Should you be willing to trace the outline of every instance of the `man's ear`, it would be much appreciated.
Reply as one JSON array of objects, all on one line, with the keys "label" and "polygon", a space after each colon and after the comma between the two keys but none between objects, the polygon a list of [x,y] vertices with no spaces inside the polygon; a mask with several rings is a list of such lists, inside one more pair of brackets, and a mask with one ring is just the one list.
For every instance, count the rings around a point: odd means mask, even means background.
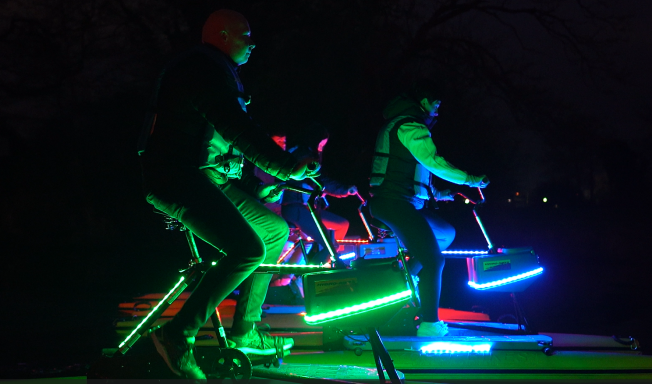
[{"label": "man's ear", "polygon": [[226,42],[228,39],[228,32],[226,31],[221,31],[219,35],[221,40],[224,42]]}]

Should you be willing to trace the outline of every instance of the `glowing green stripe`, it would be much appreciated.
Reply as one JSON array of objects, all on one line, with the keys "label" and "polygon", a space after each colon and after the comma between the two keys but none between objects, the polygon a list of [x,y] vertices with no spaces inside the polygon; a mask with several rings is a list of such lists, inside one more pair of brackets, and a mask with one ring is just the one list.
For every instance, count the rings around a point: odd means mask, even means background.
[{"label": "glowing green stripe", "polygon": [[260,267],[287,268],[304,268],[308,269],[313,268],[324,268],[323,266],[317,265],[306,265],[286,264],[260,264]]},{"label": "glowing green stripe", "polygon": [[172,295],[182,283],[186,277],[182,277],[179,281],[172,289],[149,313],[139,324],[127,337],[119,346],[121,349],[134,335],[138,333],[138,331],[141,327],[162,304]]},{"label": "glowing green stripe", "polygon": [[386,297],[344,308],[316,315],[305,315],[305,321],[309,324],[316,324],[337,319],[359,314],[390,305],[411,297],[411,290],[407,290]]}]

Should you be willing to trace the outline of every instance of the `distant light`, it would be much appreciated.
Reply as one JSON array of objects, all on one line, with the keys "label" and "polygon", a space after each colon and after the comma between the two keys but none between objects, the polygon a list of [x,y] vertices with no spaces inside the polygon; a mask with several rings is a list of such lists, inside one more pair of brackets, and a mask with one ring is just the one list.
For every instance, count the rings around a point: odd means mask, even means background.
[{"label": "distant light", "polygon": [[547,197],[544,197],[543,200],[544,203],[547,203],[548,201]]},{"label": "distant light", "polygon": [[558,204],[555,204],[554,207],[557,208],[558,208]]},{"label": "distant light", "polygon": [[509,202],[507,203],[511,203],[512,201],[512,200],[510,197],[507,201]]},{"label": "distant light", "polygon": [[492,343],[464,343],[442,342],[435,342],[419,348],[421,353],[433,354],[454,353],[488,353],[491,351]]},{"label": "distant light", "polygon": [[217,265],[217,262],[216,261],[212,261],[211,264],[213,266]]},{"label": "distant light", "polygon": [[470,200],[469,199],[465,199],[465,204],[469,204],[470,202]]},{"label": "distant light", "polygon": [[521,194],[518,192],[516,192],[515,195],[518,196]]},{"label": "distant light", "polygon": [[468,285],[478,290],[484,290],[489,289],[523,280],[532,277],[542,274],[543,268],[540,267],[534,270],[514,276],[491,282],[480,284],[478,284],[472,281],[468,281]]}]

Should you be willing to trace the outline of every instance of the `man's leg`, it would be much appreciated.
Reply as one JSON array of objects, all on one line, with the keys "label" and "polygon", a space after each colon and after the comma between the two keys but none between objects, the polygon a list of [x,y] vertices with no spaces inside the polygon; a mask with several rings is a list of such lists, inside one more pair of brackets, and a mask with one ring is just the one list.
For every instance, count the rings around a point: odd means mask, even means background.
[{"label": "man's leg", "polygon": [[438,243],[428,221],[420,210],[416,210],[412,204],[406,201],[376,197],[370,200],[370,211],[373,216],[387,225],[403,243],[411,255],[424,266],[419,273],[419,288],[423,320],[429,322],[439,322],[438,313],[441,286],[441,276],[445,261],[439,249]]},{"label": "man's leg", "polygon": [[193,356],[194,337],[213,312],[216,306],[246,278],[263,261],[265,254],[265,246],[256,233],[222,191],[204,175],[198,172],[176,175],[174,185],[162,183],[149,190],[147,200],[158,209],[179,220],[196,235],[226,254],[219,262],[217,266],[207,270],[202,279],[177,315],[163,327],[153,332],[152,337],[157,349],[172,371],[177,374],[196,379],[205,379]]},{"label": "man's leg", "polygon": [[419,211],[421,211],[428,222],[437,240],[439,247],[442,251],[446,249],[450,246],[454,239],[456,234],[455,228],[449,223],[435,213],[427,209],[423,209]]},{"label": "man's leg", "polygon": [[[241,285],[231,330],[231,339],[235,341],[238,347],[248,347],[256,349],[263,349],[274,348],[275,343],[279,342],[287,348],[293,346],[293,340],[288,338],[280,338],[258,333],[255,329],[255,322],[261,321],[262,308],[272,276],[272,274],[264,273],[255,273],[246,278]],[[225,194],[231,201],[263,242],[266,249],[266,259],[262,262],[275,264],[282,251],[289,234],[289,229],[284,219],[271,211],[256,199],[231,184],[223,188]]]}]

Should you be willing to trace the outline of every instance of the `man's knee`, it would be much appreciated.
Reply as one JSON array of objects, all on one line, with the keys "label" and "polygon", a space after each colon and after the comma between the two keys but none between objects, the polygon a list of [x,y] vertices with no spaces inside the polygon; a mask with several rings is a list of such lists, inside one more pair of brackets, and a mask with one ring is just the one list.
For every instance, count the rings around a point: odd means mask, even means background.
[{"label": "man's knee", "polygon": [[242,239],[223,248],[223,251],[226,253],[227,257],[236,257],[244,262],[261,264],[265,259],[266,255],[266,248],[264,242],[257,236],[246,239]]},{"label": "man's knee", "polygon": [[268,228],[268,236],[271,242],[285,243],[285,242],[289,236],[289,228],[288,224],[285,219],[279,216],[275,215],[273,219],[272,219]]},{"label": "man's knee", "polygon": [[446,243],[444,248],[448,248],[454,240],[456,235],[456,231],[454,227],[451,225],[450,224],[448,230],[447,228],[446,237]]}]

